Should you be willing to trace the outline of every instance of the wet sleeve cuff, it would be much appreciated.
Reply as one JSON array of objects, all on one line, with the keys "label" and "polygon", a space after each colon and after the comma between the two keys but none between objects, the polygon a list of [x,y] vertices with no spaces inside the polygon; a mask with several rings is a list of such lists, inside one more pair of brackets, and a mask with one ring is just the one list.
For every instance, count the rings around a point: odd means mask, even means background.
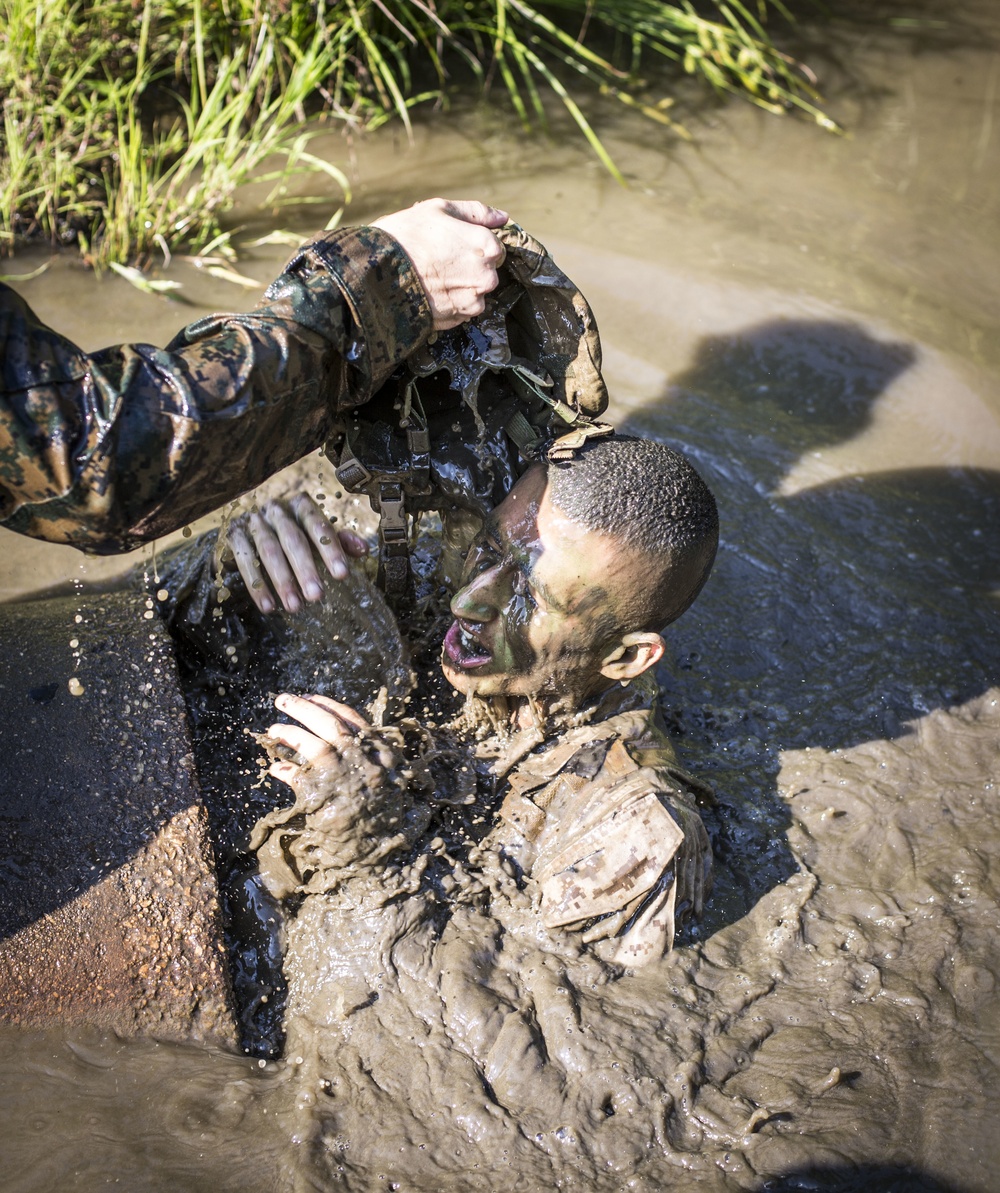
[{"label": "wet sleeve cuff", "polygon": [[370,376],[376,386],[403,360],[422,344],[432,330],[432,315],[423,287],[409,258],[395,239],[381,229],[363,226],[344,229],[318,237],[305,246],[298,260],[306,259],[311,266],[325,269],[336,279],[351,307],[355,320],[361,331],[361,339],[355,350],[360,355],[367,355]]}]

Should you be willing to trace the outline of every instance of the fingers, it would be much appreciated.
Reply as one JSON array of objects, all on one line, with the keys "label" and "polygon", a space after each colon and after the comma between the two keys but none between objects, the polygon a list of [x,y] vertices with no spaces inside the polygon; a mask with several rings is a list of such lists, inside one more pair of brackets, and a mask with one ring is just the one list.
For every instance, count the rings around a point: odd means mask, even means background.
[{"label": "fingers", "polygon": [[282,723],[276,723],[268,728],[268,736],[293,751],[308,763],[315,763],[329,756],[332,752],[331,747],[332,743],[306,730],[300,726]]},{"label": "fingers", "polygon": [[303,767],[333,762],[350,739],[370,726],[356,711],[342,703],[323,696],[300,697],[281,693],[275,700],[276,708],[295,718],[300,724],[274,723],[266,732],[271,741],[292,751],[297,755],[297,760],[277,759],[271,763],[267,773],[295,790],[304,775]]},{"label": "fingers", "polygon": [[[263,512],[265,518],[275,532],[284,557],[291,568],[298,585],[294,597],[304,596],[307,601],[322,600],[323,588],[315,563],[309,538],[298,520],[298,510],[294,518],[283,503],[273,502],[266,505]],[[310,524],[319,538],[314,524],[317,518],[325,520],[309,499],[305,498],[299,508],[310,517]],[[346,576],[346,567],[335,535],[331,535],[331,540],[337,544],[335,560]],[[307,513],[306,504],[312,508]],[[290,607],[286,600],[285,607]]]},{"label": "fingers", "polygon": [[340,543],[346,554],[354,558],[361,558],[368,554],[368,545],[363,537],[351,531],[340,531],[338,535]]},{"label": "fingers", "polygon": [[483,255],[485,263],[495,269],[502,265],[506,257],[506,248],[502,242],[494,235],[490,234],[489,241],[483,245]]},{"label": "fingers", "polygon": [[352,709],[328,698],[319,696],[306,698],[284,693],[275,698],[275,705],[281,711],[292,717],[313,734],[329,745],[340,746],[362,729],[368,727],[366,722]]},{"label": "fingers", "polygon": [[504,211],[474,200],[455,200],[435,199],[428,202],[442,205],[443,210],[455,218],[488,228],[496,228],[503,227],[509,220],[509,215]]},{"label": "fingers", "polygon": [[347,724],[353,726],[356,731],[361,732],[372,728],[371,724],[364,719],[357,711],[345,704],[323,695],[316,694],[306,698],[311,702],[319,705],[331,711]]},{"label": "fingers", "polygon": [[263,576],[257,552],[251,543],[242,525],[235,523],[229,527],[228,538],[238,570],[253,602],[262,613],[272,613],[275,608],[275,599]]},{"label": "fingers", "polygon": [[268,774],[294,789],[302,773],[301,767],[294,763],[286,761],[275,761],[268,769]]},{"label": "fingers", "polygon": [[395,238],[410,260],[427,297],[435,330],[446,330],[483,312],[486,295],[498,285],[497,269],[504,260],[505,249],[491,230],[506,223],[506,213],[475,201],[456,201],[433,199],[416,204],[411,208],[382,217],[374,223]]},{"label": "fingers", "polygon": [[[448,330],[461,324],[483,313],[486,305],[485,296],[474,290],[463,290],[449,296],[451,303],[451,309],[442,309],[435,318],[435,329],[440,330]],[[495,281],[489,288],[495,288]],[[495,279],[495,271],[491,271]]]},{"label": "fingers", "polygon": [[[296,578],[286,554],[290,533],[288,522],[283,525],[283,539],[279,539],[272,526],[270,520],[255,512],[249,518],[250,533],[264,569],[284,608],[290,612],[296,612],[301,608],[302,599]],[[282,525],[281,519],[277,518],[278,524]]]},{"label": "fingers", "polygon": [[[307,494],[300,494],[292,500],[291,508],[299,525],[314,545],[329,573],[335,580],[343,580],[348,575],[348,567],[343,544],[343,536],[336,533],[327,518]],[[312,554],[307,542],[305,551],[315,579],[309,587],[303,584],[303,592],[308,600],[319,600],[322,596],[322,586],[312,564]],[[358,536],[351,535],[351,539],[363,543]],[[295,569],[296,563],[293,558],[292,564]]]},{"label": "fingers", "polygon": [[299,494],[288,504],[276,501],[230,527],[229,540],[238,569],[255,604],[263,613],[272,613],[277,606],[274,593],[288,612],[297,612],[305,601],[321,601],[324,592],[323,581],[313,553],[314,548],[326,570],[336,581],[347,578],[349,558],[362,558],[369,550],[362,536],[350,531],[337,532],[322,510],[306,494]]}]

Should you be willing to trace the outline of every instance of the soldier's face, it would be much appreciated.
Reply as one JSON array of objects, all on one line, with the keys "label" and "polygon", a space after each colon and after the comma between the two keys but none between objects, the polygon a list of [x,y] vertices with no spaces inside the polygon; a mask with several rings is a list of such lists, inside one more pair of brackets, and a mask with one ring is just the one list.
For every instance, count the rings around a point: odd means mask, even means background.
[{"label": "soldier's face", "polygon": [[616,602],[629,586],[642,581],[636,555],[610,536],[595,532],[568,518],[549,501],[545,470],[538,465],[525,474],[489,518],[467,554],[461,588],[452,601],[453,622],[443,642],[442,665],[447,679],[458,691],[480,695],[583,696],[605,685],[601,675],[602,660],[613,643],[608,627]]}]

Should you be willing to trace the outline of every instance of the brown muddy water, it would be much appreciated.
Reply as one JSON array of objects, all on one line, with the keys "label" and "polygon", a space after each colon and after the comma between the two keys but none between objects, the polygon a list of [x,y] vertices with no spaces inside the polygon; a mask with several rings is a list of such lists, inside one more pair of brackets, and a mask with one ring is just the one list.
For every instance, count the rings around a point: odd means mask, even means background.
[{"label": "brown muddy water", "polygon": [[[414,149],[386,134],[356,147],[357,220],[431,193],[476,194],[505,207],[548,246],[591,301],[602,329],[615,421],[686,450],[718,493],[723,529],[719,563],[701,599],[671,631],[661,697],[684,764],[718,790],[719,880],[702,928],[642,975],[605,983],[582,958],[566,965],[477,949],[491,929],[463,910],[416,964],[357,971],[379,992],[350,1032],[314,998],[291,1025],[286,1059],[267,1063],[214,1051],[80,1033],[0,1034],[0,1189],[156,1189],[645,1190],[936,1189],[988,1193],[1000,1187],[1000,944],[1000,630],[1000,23],[993,4],[938,5],[933,24],[895,6],[868,10],[866,25],[840,23],[811,57],[828,71],[834,113],[851,132],[842,139],[732,105],[692,117],[699,146],[665,150],[650,131],[623,123],[607,138],[634,185],[621,191],[572,142],[529,143],[474,116],[419,131]],[[58,261],[21,289],[42,316],[90,348],[126,338],[162,342],[202,307],[176,307]],[[8,599],[121,568],[3,533],[2,597]],[[488,1093],[476,1048],[501,1007],[533,1008],[531,1041],[509,1041],[491,1058],[507,1096]],[[248,305],[254,298],[178,264],[172,270],[194,302],[218,308]],[[318,915],[298,926],[297,957],[324,952],[330,926]],[[266,282],[279,267],[282,249],[253,248],[240,268]],[[911,20],[887,30],[875,17]]]}]

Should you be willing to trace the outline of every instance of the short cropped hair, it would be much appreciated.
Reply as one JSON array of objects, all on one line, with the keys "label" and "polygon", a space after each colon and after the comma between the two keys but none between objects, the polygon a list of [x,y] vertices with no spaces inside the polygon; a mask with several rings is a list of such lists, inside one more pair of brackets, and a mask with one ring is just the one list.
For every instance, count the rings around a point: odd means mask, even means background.
[{"label": "short cropped hair", "polygon": [[717,551],[719,528],[718,509],[712,492],[688,460],[680,453],[656,441],[623,435],[590,440],[569,460],[548,462],[549,499],[564,514],[592,530],[610,535],[652,560],[650,584],[640,603],[643,625],[626,628],[658,630],[677,618],[692,604],[708,577]]}]

